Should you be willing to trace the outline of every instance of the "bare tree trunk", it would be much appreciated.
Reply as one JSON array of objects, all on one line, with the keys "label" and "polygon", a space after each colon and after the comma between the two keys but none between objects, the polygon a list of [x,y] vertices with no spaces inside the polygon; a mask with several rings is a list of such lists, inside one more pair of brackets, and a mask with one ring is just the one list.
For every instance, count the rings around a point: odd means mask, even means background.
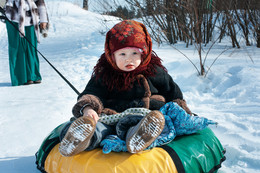
[{"label": "bare tree trunk", "polygon": [[257,45],[256,45],[259,49],[260,47],[260,28],[259,26],[257,30],[256,28],[256,37]]},{"label": "bare tree trunk", "polygon": [[240,46],[237,40],[235,27],[234,24],[235,26],[234,21],[232,15],[232,14],[229,9],[230,8],[226,8],[224,11],[226,19],[228,31],[228,33],[230,37],[232,42],[232,46],[235,47],[240,48]]},{"label": "bare tree trunk", "polygon": [[200,42],[198,45],[198,49],[197,47],[200,62],[200,74],[202,77],[205,73],[205,70],[202,58],[202,46]]},{"label": "bare tree trunk", "polygon": [[88,0],[83,0],[83,9],[88,10]]},{"label": "bare tree trunk", "polygon": [[242,30],[244,37],[247,46],[250,46],[249,37],[249,32],[248,25],[249,27],[248,16],[247,4],[246,2],[248,1],[245,1],[244,5],[243,3],[243,9],[238,10],[238,8],[236,8],[234,12],[235,12],[235,16],[238,24]]},{"label": "bare tree trunk", "polygon": [[153,14],[153,4],[152,0],[145,0],[146,2],[146,13],[148,16]]},{"label": "bare tree trunk", "polygon": [[171,4],[168,2],[170,1],[164,1],[166,2],[165,6],[166,4],[165,8],[168,8],[167,11],[166,15],[167,27],[166,29],[167,35],[168,40],[170,44],[173,44],[174,43],[174,39],[173,38],[175,34],[173,31],[172,25],[173,19],[173,15],[170,14],[172,13]]},{"label": "bare tree trunk", "polygon": [[260,4],[259,0],[254,0],[250,1],[247,2],[251,3],[249,5],[250,9],[248,13],[248,16],[249,20],[253,27],[252,32],[253,30],[253,35],[255,36],[257,47],[260,48],[260,19],[259,21],[260,17]]},{"label": "bare tree trunk", "polygon": [[195,3],[193,4],[193,8],[195,16],[194,15],[195,29],[194,27],[196,45],[197,45],[197,49],[199,57],[200,65],[200,75],[202,75],[203,76],[205,72],[203,63],[202,62],[202,32],[202,28],[203,14],[201,9],[200,8],[200,0],[195,0]]}]

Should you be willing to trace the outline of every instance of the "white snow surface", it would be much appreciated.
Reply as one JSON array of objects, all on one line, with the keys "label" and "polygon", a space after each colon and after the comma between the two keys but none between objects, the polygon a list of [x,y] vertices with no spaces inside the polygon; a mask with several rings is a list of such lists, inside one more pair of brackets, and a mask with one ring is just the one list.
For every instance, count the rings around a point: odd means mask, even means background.
[{"label": "white snow surface", "polygon": [[[163,63],[182,90],[187,103],[191,110],[199,115],[218,122],[218,126],[210,126],[226,150],[226,160],[218,172],[225,173],[255,173],[260,172],[260,67],[260,50],[255,45],[248,47],[241,41],[241,49],[230,49],[224,53],[220,57],[212,67],[206,78],[198,76],[196,70],[188,60],[181,54],[170,46],[166,44],[159,46],[154,43],[153,50],[163,59]],[[71,109],[76,102],[77,95],[39,54],[42,78],[42,84],[12,87],[10,82],[8,52],[8,44],[5,24],[0,22],[0,150],[0,172],[7,173],[40,173],[36,168],[34,155],[39,148],[43,140],[54,128],[72,117]],[[56,1],[48,1],[47,5],[51,26],[47,38],[42,38],[38,49],[81,93],[90,78],[93,68],[104,49],[105,33],[120,20],[116,18],[105,16],[83,10],[79,7],[68,2]],[[211,49],[206,62],[207,68],[221,52],[225,49],[225,45],[231,45],[227,38],[223,43],[218,43]],[[199,64],[197,54],[193,46],[186,48],[184,43],[179,43],[174,46],[184,53],[197,65]]]}]

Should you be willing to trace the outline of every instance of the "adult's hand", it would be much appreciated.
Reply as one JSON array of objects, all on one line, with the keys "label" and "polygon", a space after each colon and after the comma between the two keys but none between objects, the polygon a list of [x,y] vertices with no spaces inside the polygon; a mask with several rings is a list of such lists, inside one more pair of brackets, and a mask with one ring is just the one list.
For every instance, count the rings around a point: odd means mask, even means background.
[{"label": "adult's hand", "polygon": [[40,28],[43,29],[47,29],[47,23],[40,23]]}]

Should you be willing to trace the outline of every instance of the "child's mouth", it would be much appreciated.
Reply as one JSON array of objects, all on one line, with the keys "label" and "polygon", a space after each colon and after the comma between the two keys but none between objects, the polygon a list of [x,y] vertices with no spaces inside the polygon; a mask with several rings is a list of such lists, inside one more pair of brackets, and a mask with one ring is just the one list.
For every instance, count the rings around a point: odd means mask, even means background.
[{"label": "child's mouth", "polygon": [[130,69],[134,67],[134,65],[129,64],[125,66],[127,67],[126,68]]}]

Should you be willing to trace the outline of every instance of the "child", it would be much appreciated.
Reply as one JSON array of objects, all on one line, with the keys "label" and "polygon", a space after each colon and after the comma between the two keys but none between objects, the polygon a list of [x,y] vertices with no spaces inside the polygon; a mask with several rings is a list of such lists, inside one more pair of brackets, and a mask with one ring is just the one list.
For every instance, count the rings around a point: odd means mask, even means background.
[{"label": "child", "polygon": [[[158,111],[166,102],[175,101],[188,113],[191,114],[183,98],[182,92],[179,87],[173,80],[161,62],[161,60],[152,50],[152,42],[145,26],[141,23],[131,20],[125,20],[115,25],[106,35],[105,48],[105,53],[102,54],[95,67],[92,76],[85,89],[78,97],[78,101],[75,105],[72,110],[76,120],[67,124],[62,131],[61,136],[61,141],[59,149],[60,153],[64,156],[72,156],[85,150],[87,151],[99,147],[101,142],[106,136],[116,134],[122,139],[126,141],[127,148],[130,153],[137,153],[142,151],[148,147],[160,134],[163,130],[165,121],[162,113]],[[135,116],[127,117],[127,127],[117,126],[119,123],[112,125],[108,125],[99,121],[100,114],[112,115],[124,111],[129,108],[145,108],[153,110],[145,116]]]}]

